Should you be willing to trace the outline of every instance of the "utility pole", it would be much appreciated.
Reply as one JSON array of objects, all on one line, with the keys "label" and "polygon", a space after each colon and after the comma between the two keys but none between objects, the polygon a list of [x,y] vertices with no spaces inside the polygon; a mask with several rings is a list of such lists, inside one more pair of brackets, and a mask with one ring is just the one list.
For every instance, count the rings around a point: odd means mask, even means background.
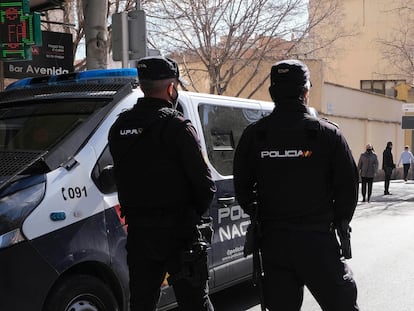
[{"label": "utility pole", "polygon": [[85,26],[86,59],[87,69],[106,69],[107,67],[108,44],[107,21],[107,11],[108,1],[98,0],[83,0],[83,11]]}]

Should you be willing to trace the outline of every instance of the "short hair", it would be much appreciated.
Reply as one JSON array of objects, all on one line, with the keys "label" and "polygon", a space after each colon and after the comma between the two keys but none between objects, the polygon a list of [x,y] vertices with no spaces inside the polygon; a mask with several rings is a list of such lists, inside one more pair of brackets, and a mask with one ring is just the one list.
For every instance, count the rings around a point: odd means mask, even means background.
[{"label": "short hair", "polygon": [[141,89],[145,95],[153,94],[156,93],[165,88],[173,82],[177,82],[177,78],[170,78],[166,79],[158,80],[153,80],[141,79],[140,81],[140,85]]}]

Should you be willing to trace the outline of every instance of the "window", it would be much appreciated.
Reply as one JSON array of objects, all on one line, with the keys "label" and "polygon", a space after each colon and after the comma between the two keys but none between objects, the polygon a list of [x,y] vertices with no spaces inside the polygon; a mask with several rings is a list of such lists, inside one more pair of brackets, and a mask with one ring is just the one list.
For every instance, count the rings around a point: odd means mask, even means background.
[{"label": "window", "polygon": [[3,105],[0,109],[0,150],[49,150],[61,141],[90,117],[96,111],[102,108],[107,103],[104,101],[68,100],[66,101],[48,101],[26,102],[13,105]]},{"label": "window", "polygon": [[398,84],[402,83],[406,83],[406,81],[404,80],[361,80],[360,84],[361,86],[361,90],[367,91],[392,97],[396,97],[397,96],[397,92],[395,88]]},{"label": "window", "polygon": [[233,175],[233,160],[235,149],[245,127],[251,123],[258,120],[264,116],[263,111],[256,109],[251,109],[235,107],[219,106],[208,104],[201,104],[198,109],[206,144],[208,156],[212,164],[221,175]]},{"label": "window", "polygon": [[113,167],[113,160],[111,154],[109,150],[109,146],[107,145],[102,153],[94,167],[91,175],[92,179],[97,187],[101,192],[105,194],[112,193],[116,191],[116,186],[115,181],[113,178],[112,171],[105,172],[112,176],[104,176],[107,178],[102,178],[101,175],[103,173],[104,169],[109,167]]}]

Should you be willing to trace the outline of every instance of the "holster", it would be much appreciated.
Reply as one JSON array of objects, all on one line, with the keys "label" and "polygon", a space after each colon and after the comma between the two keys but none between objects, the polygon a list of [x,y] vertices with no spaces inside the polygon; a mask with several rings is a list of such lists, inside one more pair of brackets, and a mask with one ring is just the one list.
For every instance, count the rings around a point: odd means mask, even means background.
[{"label": "holster", "polygon": [[247,229],[247,230],[245,238],[244,250],[243,248],[244,257],[246,257],[249,255],[253,254],[253,253],[257,247],[258,249],[259,237],[259,226],[257,222],[252,220]]},{"label": "holster", "polygon": [[176,282],[185,280],[189,283],[194,287],[203,287],[208,279],[207,249],[207,244],[202,241],[198,241],[192,244],[191,249],[182,252],[180,260],[181,260],[181,267],[180,271],[168,277],[168,283],[172,285]]},{"label": "holster", "polygon": [[198,229],[201,235],[201,239],[205,241],[206,243],[211,244],[213,239],[214,231],[213,227],[212,218],[210,217],[201,217],[200,223],[197,225],[197,229]]},{"label": "holster", "polygon": [[212,241],[214,230],[213,232],[212,217],[202,217],[199,224],[196,227],[196,235],[190,248],[182,252],[180,259],[181,268],[180,271],[169,277],[168,282],[173,285],[176,282],[180,280],[185,280],[190,283],[194,287],[200,287],[205,286],[205,282],[207,281],[209,276],[208,271],[207,254],[207,250]]},{"label": "holster", "polygon": [[351,243],[351,239],[350,234],[352,230],[347,221],[341,221],[340,223],[335,225],[336,229],[340,242],[341,251],[342,255],[345,259],[349,259],[352,258]]},{"label": "holster", "polygon": [[253,252],[259,248],[260,234],[261,236],[260,224],[258,220],[258,206],[256,202],[250,204],[252,207],[252,213],[250,218],[251,222],[248,227],[247,230],[245,238],[245,242],[243,252],[245,258],[249,255],[253,254]]}]

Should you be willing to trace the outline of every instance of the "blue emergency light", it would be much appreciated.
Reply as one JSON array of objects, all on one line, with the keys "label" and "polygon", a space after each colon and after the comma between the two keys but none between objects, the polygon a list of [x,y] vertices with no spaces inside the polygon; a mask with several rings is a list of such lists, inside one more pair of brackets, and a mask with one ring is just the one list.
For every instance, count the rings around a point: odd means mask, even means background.
[{"label": "blue emergency light", "polygon": [[137,82],[138,76],[137,68],[123,68],[121,69],[102,69],[90,70],[65,74],[44,76],[42,77],[24,78],[9,85],[6,89],[6,91],[16,89],[34,87],[44,85],[49,85],[65,83],[114,83]]}]

